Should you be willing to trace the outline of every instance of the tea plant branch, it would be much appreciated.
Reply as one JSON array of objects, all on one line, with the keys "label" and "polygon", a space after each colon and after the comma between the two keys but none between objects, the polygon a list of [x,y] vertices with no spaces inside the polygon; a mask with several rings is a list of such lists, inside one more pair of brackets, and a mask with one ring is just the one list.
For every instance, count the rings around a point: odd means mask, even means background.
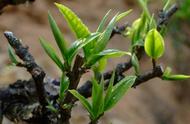
[{"label": "tea plant branch", "polygon": [[[160,31],[162,26],[167,24],[168,21],[177,10],[178,8],[176,4],[172,5],[166,12],[164,11],[160,11],[163,13],[159,15],[159,17],[157,25],[157,30]],[[120,77],[124,76],[122,74],[126,71],[130,69],[132,66],[131,58],[128,62],[122,63],[117,65],[115,73],[116,73],[117,76],[119,73]],[[80,93],[86,97],[91,97],[89,96],[91,93],[91,88],[92,86],[91,81],[88,81],[86,82],[78,89],[79,93]],[[112,37],[116,34],[122,35],[121,34],[123,33],[121,33],[124,29],[127,26],[125,25],[123,26],[122,26],[118,28],[118,27],[113,30]],[[144,47],[143,46],[139,46],[141,47],[137,48],[136,53],[139,60],[140,60],[143,55],[144,51]],[[105,79],[110,79],[113,72],[114,71],[108,71],[103,74],[104,79],[107,80]],[[157,69],[157,67],[155,62],[153,60],[153,69],[154,67],[156,71]],[[140,85],[140,83],[144,83],[140,81],[136,82],[138,83],[134,83]],[[162,70],[161,68],[160,70]],[[137,86],[136,84],[135,86]]]},{"label": "tea plant branch", "polygon": [[[160,78],[161,78],[162,74],[163,76],[163,71],[162,66],[156,66],[155,69],[153,69],[150,71],[142,75],[140,75],[136,78],[135,82],[132,87],[134,87],[134,88],[139,85],[143,83],[147,82],[147,81],[157,77]],[[87,97],[91,97],[92,84],[91,81],[87,81],[85,84],[78,89],[78,92],[82,95],[87,98]],[[107,86],[108,86],[109,81],[104,85]],[[120,80],[121,80],[123,76],[120,76]],[[117,74],[115,78],[119,78],[117,76]],[[115,82],[115,83],[116,84],[118,81]]]},{"label": "tea plant branch", "polygon": [[3,9],[3,8],[9,5],[14,5],[23,4],[27,2],[33,2],[36,0],[0,0],[0,13]]},{"label": "tea plant branch", "polygon": [[17,56],[24,62],[24,66],[31,75],[35,82],[37,94],[38,94],[39,101],[41,105],[45,107],[47,104],[45,92],[43,84],[44,76],[45,78],[45,73],[42,69],[42,68],[38,66],[33,57],[28,51],[28,48],[23,46],[24,45],[22,45],[20,40],[16,38],[12,32],[5,32],[4,34],[12,48],[14,49]]}]

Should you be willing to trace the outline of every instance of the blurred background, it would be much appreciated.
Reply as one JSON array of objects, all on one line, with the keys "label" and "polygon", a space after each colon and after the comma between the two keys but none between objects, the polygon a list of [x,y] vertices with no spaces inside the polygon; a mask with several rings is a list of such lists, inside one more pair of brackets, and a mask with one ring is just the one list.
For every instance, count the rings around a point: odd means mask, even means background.
[{"label": "blurred background", "polygon": [[[50,11],[58,23],[68,42],[72,42],[75,40],[65,21],[53,3],[56,2],[62,3],[72,9],[84,22],[92,32],[95,31],[101,19],[109,9],[112,9],[112,15],[118,12],[122,12],[129,9],[133,9],[132,13],[121,22],[120,21],[120,26],[128,21],[130,25],[134,20],[138,18],[141,13],[141,9],[140,8],[135,0],[37,0],[31,4],[25,4],[17,6],[9,6],[4,8],[4,12],[0,15],[0,87],[4,87],[11,83],[13,83],[18,79],[28,80],[31,76],[22,68],[12,67],[8,66],[10,63],[7,52],[7,41],[3,35],[3,32],[7,30],[14,32],[16,36],[22,39],[23,43],[29,47],[30,51],[34,56],[39,65],[45,70],[48,76],[56,78],[60,76],[59,70],[45,53],[41,47],[38,39],[42,36],[49,40],[54,47],[57,48],[55,43],[48,23],[47,16],[48,11]],[[131,89],[115,107],[110,111],[105,113],[105,114],[100,121],[101,124],[186,124],[190,123],[190,85],[189,80],[177,82],[168,82],[157,79],[153,79],[139,86],[135,89]],[[168,65],[174,69],[174,72],[179,73],[190,74],[190,66],[189,62],[190,54],[190,40],[188,36],[190,36],[190,0],[179,0],[178,2],[181,7],[174,17],[170,19],[165,39],[166,41],[166,51],[164,57],[158,62],[165,67]],[[86,124],[88,121],[87,113],[78,102],[78,106],[74,107],[71,122],[74,124]],[[115,36],[111,40],[108,46],[110,48],[117,48],[123,50],[128,50],[129,40],[120,36]],[[149,6],[150,10],[157,15],[159,11],[163,6],[162,1],[151,0]],[[151,60],[147,58],[142,58],[141,65],[142,73],[151,68]],[[115,67],[117,63],[127,61],[128,58],[123,57],[123,58],[109,60],[108,69],[109,70]],[[81,80],[81,84],[88,78],[90,74],[85,74]],[[5,118],[4,124],[11,124]]]}]

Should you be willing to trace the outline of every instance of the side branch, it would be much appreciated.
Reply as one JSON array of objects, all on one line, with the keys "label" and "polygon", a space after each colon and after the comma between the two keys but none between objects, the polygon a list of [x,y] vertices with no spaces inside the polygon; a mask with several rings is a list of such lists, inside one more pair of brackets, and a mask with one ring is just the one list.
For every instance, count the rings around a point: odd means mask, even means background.
[{"label": "side branch", "polygon": [[[156,66],[155,69],[151,70],[151,71],[137,77],[137,80],[136,78],[135,82],[132,87],[135,87],[147,81],[157,77],[161,78],[161,77],[163,74],[163,70],[161,66]],[[91,96],[92,85],[91,81],[87,81],[85,84],[78,89],[78,92],[85,97],[86,97],[86,98]],[[104,85],[107,86],[109,82],[109,81]],[[116,74],[116,78],[115,76],[116,80],[118,78]],[[116,81],[115,84],[119,82],[117,81]],[[121,81],[121,78],[120,79]]]},{"label": "side branch", "polygon": [[33,79],[34,79],[37,92],[39,99],[39,101],[42,106],[46,106],[47,104],[45,93],[43,82],[44,76],[45,78],[45,73],[42,69],[42,68],[37,65],[32,55],[28,52],[28,48],[23,46],[20,41],[20,40],[16,38],[12,32],[5,32],[4,34],[7,39],[9,43],[14,49],[17,56],[22,60],[23,60],[24,64],[24,66],[30,74],[31,74]]}]

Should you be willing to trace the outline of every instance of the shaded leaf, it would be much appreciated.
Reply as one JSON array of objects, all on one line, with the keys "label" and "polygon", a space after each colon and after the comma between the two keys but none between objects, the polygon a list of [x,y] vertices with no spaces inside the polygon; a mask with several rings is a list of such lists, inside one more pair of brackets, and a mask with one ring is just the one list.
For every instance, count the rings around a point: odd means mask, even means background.
[{"label": "shaded leaf", "polygon": [[17,57],[14,51],[13,52],[13,48],[9,45],[8,46],[8,51],[9,57],[12,63],[16,65],[19,63],[17,59]]},{"label": "shaded leaf", "polygon": [[63,100],[65,96],[65,93],[69,86],[69,81],[65,74],[63,73],[61,78],[60,85],[60,91],[59,96],[60,94],[60,99]]},{"label": "shaded leaf", "polygon": [[84,107],[90,114],[91,117],[94,118],[94,116],[91,105],[90,104],[87,100],[86,98],[81,95],[75,90],[69,90],[69,92],[79,100]]},{"label": "shaded leaf", "polygon": [[133,66],[135,70],[137,76],[139,74],[140,70],[139,62],[137,56],[134,54],[133,53],[131,60]]},{"label": "shaded leaf", "polygon": [[115,76],[115,70],[112,74],[111,79],[110,79],[108,87],[106,91],[105,98],[104,99],[105,101],[104,104],[105,102],[104,107],[104,111],[108,110],[107,109],[107,105],[109,104],[111,98],[113,87]]},{"label": "shaded leaf", "polygon": [[67,47],[66,42],[63,36],[63,35],[60,30],[55,21],[49,12],[48,17],[48,21],[49,19],[50,26],[52,30],[52,32],[56,41],[57,44],[60,50],[64,60],[66,61],[67,59]]},{"label": "shaded leaf", "polygon": [[131,88],[131,87],[134,83],[136,79],[136,76],[128,76],[126,77],[119,82],[113,87],[111,95],[107,102],[106,103],[108,104],[105,104],[105,111],[110,109],[119,101],[129,88]]},{"label": "shaded leaf", "polygon": [[100,83],[99,85],[98,82],[95,80],[91,81],[93,82],[92,97],[92,107],[95,118],[98,118],[100,114],[104,113],[103,112],[104,100],[104,92],[103,94],[104,89],[104,85],[103,78]]},{"label": "shaded leaf", "polygon": [[45,51],[48,55],[56,64],[61,70],[64,70],[64,67],[61,61],[57,55],[55,51],[49,43],[44,40],[45,39],[40,38],[40,42]]}]

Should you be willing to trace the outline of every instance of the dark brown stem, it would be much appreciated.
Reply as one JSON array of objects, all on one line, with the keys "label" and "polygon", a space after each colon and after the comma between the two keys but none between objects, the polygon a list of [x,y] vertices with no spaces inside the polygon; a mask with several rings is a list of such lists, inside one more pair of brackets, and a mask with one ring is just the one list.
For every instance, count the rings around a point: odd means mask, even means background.
[{"label": "dark brown stem", "polygon": [[152,58],[152,61],[153,69],[157,68],[156,67],[156,60]]},{"label": "dark brown stem", "polygon": [[3,9],[3,8],[9,5],[14,5],[23,4],[27,2],[33,2],[36,0],[0,0],[0,13]]},{"label": "dark brown stem", "polygon": [[[68,79],[69,77],[70,84],[68,89],[70,90],[72,89],[76,89],[79,83],[81,77],[84,72],[82,68],[81,67],[83,64],[83,58],[79,55],[77,55],[75,61],[73,69],[67,73]],[[62,124],[64,121],[64,124],[69,124],[69,120],[71,116],[71,108],[65,108],[67,109],[61,108],[60,107],[61,111],[61,117],[63,121],[62,120]],[[63,103],[63,104],[67,104],[72,106],[73,102],[74,104],[75,97],[69,92],[67,92],[65,99]]]},{"label": "dark brown stem", "polygon": [[28,52],[28,48],[23,46],[20,41],[20,40],[16,38],[12,32],[5,32],[4,34],[7,39],[9,43],[14,49],[17,56],[22,60],[23,60],[25,66],[24,66],[31,75],[35,82],[37,94],[38,94],[40,104],[45,107],[47,104],[46,95],[45,97],[45,92],[43,84],[43,80],[45,76],[45,73],[40,66],[37,65],[32,55]]}]

